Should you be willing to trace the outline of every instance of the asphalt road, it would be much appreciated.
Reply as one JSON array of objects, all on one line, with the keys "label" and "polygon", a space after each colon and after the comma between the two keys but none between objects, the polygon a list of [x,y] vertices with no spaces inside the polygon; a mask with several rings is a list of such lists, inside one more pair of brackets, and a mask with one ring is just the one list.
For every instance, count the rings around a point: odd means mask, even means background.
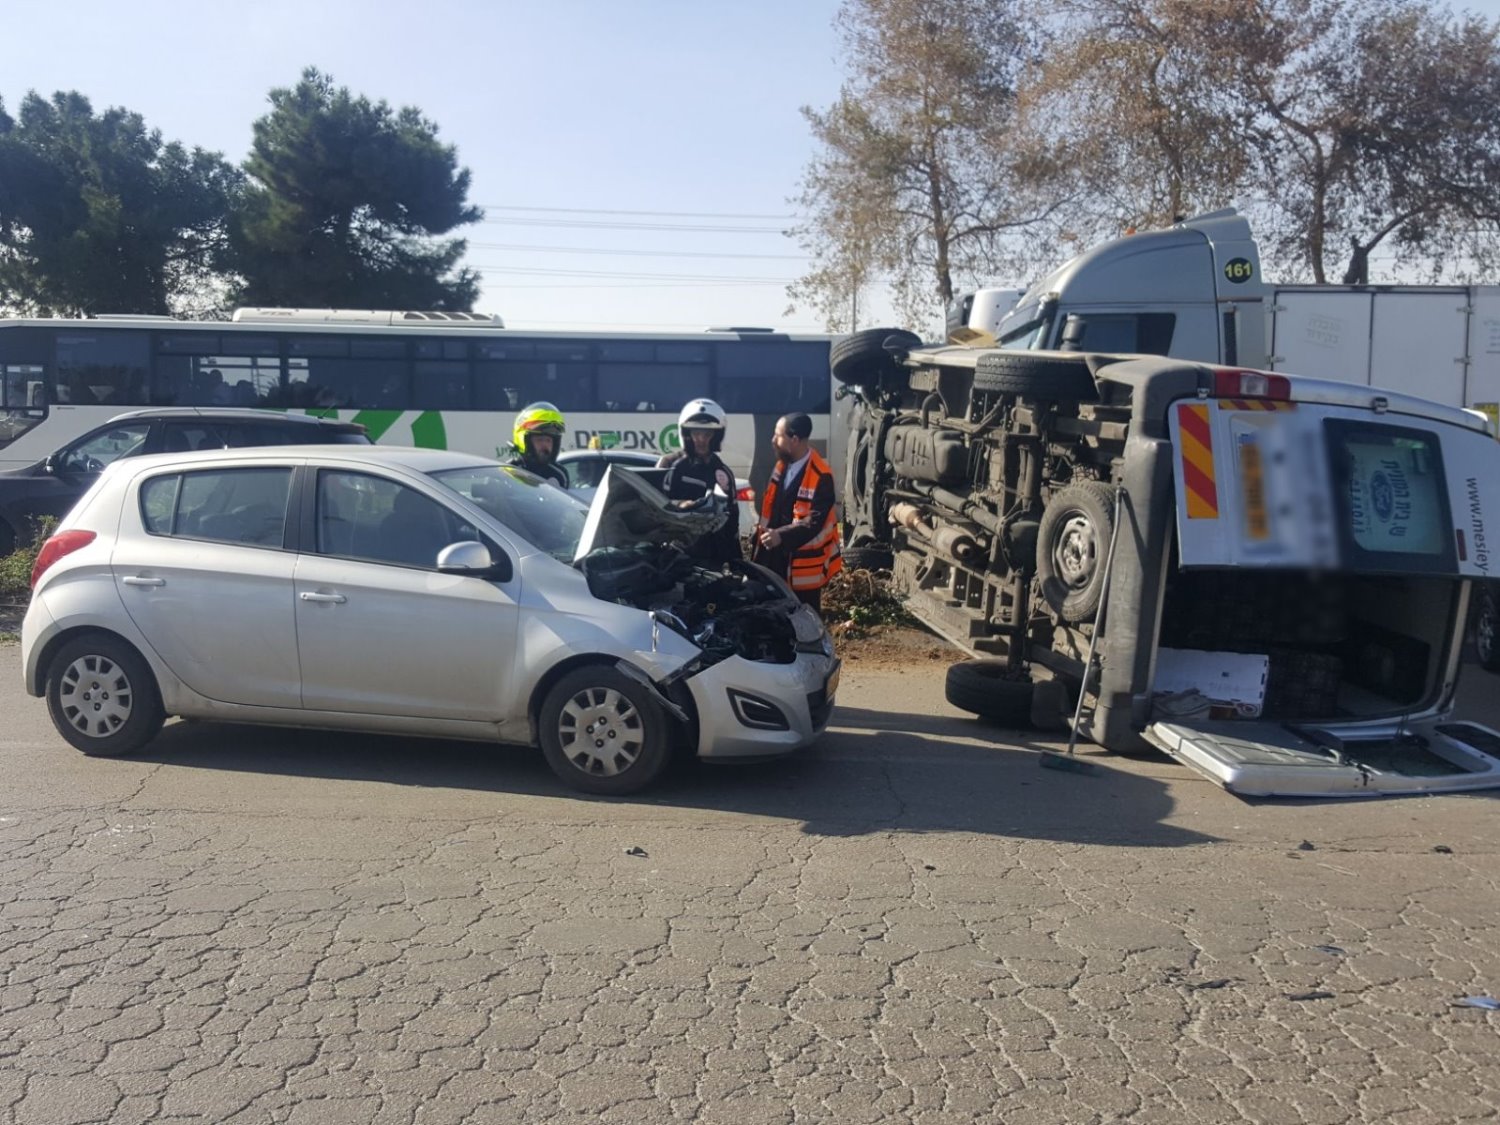
[{"label": "asphalt road", "polygon": [[[0,1125],[112,1122],[346,1123],[788,1121],[1271,1123],[1452,1122],[1500,1115],[1500,1013],[1451,1006],[1457,996],[1500,993],[1500,821],[1491,795],[1333,803],[1239,801],[1173,764],[1101,757],[1098,777],[1038,769],[1034,742],[960,716],[943,703],[941,663],[890,671],[848,665],[833,728],[817,750],[796,761],[730,769],[685,765],[642,800],[592,801],[564,792],[535,754],[460,744],[174,723],[137,759],[94,762],[69,749],[19,685],[19,649],[0,649]],[[1496,724],[1497,679],[1473,672],[1467,691]]]}]

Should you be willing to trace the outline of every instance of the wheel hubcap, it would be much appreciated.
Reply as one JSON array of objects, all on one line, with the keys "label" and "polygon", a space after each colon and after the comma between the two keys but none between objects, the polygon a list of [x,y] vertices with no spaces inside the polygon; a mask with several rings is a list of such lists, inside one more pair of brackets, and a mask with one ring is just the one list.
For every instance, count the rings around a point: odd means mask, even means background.
[{"label": "wheel hubcap", "polygon": [[1090,520],[1080,514],[1074,514],[1066,520],[1053,553],[1054,568],[1057,574],[1070,589],[1077,590],[1086,587],[1093,577],[1097,568],[1097,533]]},{"label": "wheel hubcap", "polygon": [[582,772],[596,776],[615,776],[631,768],[639,758],[644,746],[644,725],[637,709],[624,695],[610,688],[594,688],[575,693],[563,707],[558,720],[558,734],[564,756]]},{"label": "wheel hubcap", "polygon": [[84,735],[95,738],[107,738],[119,731],[130,717],[133,709],[133,692],[127,676],[117,664],[100,655],[86,655],[75,659],[64,671],[59,682],[59,697],[63,716],[72,727]]}]

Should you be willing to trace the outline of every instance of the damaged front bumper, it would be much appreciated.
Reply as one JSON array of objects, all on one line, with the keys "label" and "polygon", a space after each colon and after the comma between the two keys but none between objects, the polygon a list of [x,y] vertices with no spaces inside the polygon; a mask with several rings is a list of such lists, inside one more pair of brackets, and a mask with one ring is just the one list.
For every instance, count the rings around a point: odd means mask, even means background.
[{"label": "damaged front bumper", "polygon": [[692,695],[698,719],[697,755],[706,760],[738,759],[786,755],[810,745],[828,725],[838,684],[839,662],[833,656],[822,653],[802,653],[790,664],[770,664],[733,657],[720,661],[683,681]]}]

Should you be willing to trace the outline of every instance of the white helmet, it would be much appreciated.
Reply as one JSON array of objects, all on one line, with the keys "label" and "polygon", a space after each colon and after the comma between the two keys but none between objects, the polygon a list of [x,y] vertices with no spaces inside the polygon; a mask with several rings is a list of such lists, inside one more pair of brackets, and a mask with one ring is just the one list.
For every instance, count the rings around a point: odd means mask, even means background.
[{"label": "white helmet", "polygon": [[707,398],[700,398],[689,401],[680,412],[678,423],[679,430],[690,428],[697,429],[723,431],[726,427],[726,414],[716,402]]}]

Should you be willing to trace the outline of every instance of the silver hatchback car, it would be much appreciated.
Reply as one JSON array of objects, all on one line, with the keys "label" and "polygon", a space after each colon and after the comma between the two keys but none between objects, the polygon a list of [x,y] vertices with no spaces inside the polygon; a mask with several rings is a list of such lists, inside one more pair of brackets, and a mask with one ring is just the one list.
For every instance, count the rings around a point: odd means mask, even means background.
[{"label": "silver hatchback car", "polygon": [[152,739],[168,716],[539,745],[561,779],[586,792],[622,795],[651,783],[680,744],[711,760],[776,756],[813,743],[829,721],[840,670],[820,619],[769,572],[745,562],[707,571],[690,562],[676,544],[718,525],[722,510],[676,511],[647,482],[628,472],[608,474],[590,507],[522,471],[464,454],[373,446],[267,448],[134,458],[112,464],[39,552],[22,637],[26,689],[46,701],[58,732],[87,755],[132,753]]}]

